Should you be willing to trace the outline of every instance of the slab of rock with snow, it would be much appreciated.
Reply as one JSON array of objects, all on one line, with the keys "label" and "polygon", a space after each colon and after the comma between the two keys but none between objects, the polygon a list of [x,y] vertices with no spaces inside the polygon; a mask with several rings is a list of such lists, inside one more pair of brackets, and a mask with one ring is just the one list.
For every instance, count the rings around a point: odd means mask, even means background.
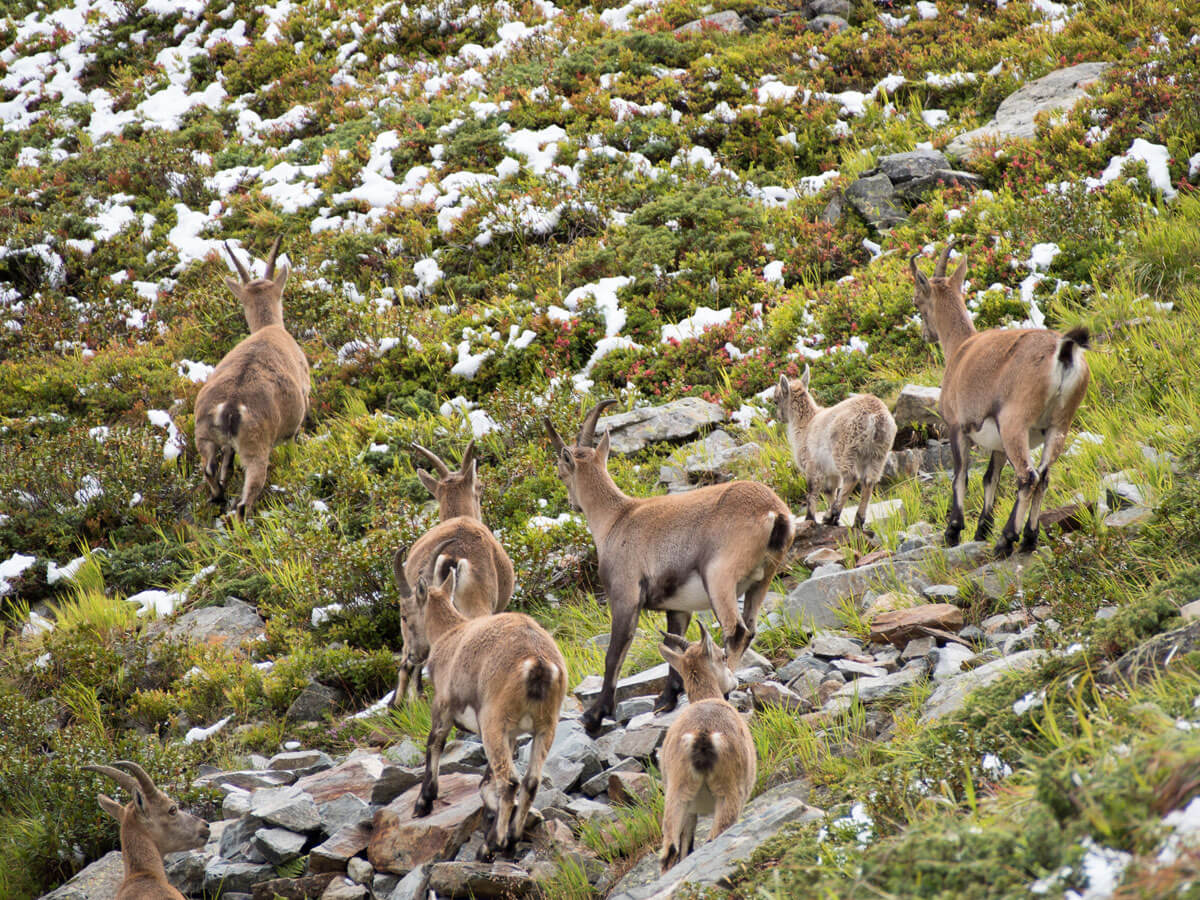
[{"label": "slab of rock with snow", "polygon": [[611,432],[611,452],[622,454],[636,453],[654,442],[679,440],[693,436],[705,428],[723,423],[726,417],[721,406],[694,397],[685,397],[660,406],[641,408],[610,416],[600,417],[595,433],[600,436],[606,430]]},{"label": "slab of rock with snow", "polygon": [[956,712],[965,706],[972,692],[994,682],[1008,673],[1032,668],[1046,655],[1044,650],[1026,650],[951,677],[941,683],[927,699],[921,722],[926,723]]}]

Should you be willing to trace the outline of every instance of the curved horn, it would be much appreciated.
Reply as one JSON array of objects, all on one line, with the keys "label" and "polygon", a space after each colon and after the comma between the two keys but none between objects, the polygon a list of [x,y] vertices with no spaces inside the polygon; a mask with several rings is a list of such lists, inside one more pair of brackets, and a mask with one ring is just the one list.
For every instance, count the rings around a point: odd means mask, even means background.
[{"label": "curved horn", "polygon": [[916,259],[922,254],[918,251],[910,256],[909,261],[909,267],[915,283],[924,290],[928,285],[928,278],[920,269],[916,263]]},{"label": "curved horn", "polygon": [[952,245],[952,241],[947,241],[946,245],[937,262],[934,273],[935,277],[945,277],[946,268]]},{"label": "curved horn", "polygon": [[467,474],[475,458],[476,448],[475,442],[473,439],[468,445],[460,463],[460,474]]},{"label": "curved horn", "polygon": [[112,767],[104,765],[99,765],[89,764],[82,767],[84,770],[96,772],[110,778],[131,794],[138,788],[137,781],[129,775]]},{"label": "curved horn", "polygon": [[673,649],[681,651],[686,651],[690,645],[686,638],[682,636],[669,633],[660,629],[660,633],[662,636],[662,642]]},{"label": "curved horn", "polygon": [[544,416],[544,423],[550,438],[555,448],[556,452],[561,453],[566,447],[565,443],[553,424],[549,416]]},{"label": "curved horn", "polygon": [[223,241],[224,245],[235,267],[241,278],[243,283],[249,283],[250,277],[246,269],[242,263],[238,258],[227,241]]},{"label": "curved horn", "polygon": [[444,477],[451,474],[450,470],[443,460],[430,450],[416,443],[412,443],[412,449],[425,456],[432,464],[440,476]]},{"label": "curved horn", "polygon": [[157,794],[158,790],[154,782],[141,766],[135,762],[124,760],[119,760],[112,763],[116,766],[126,770],[132,774],[145,793],[152,795]]},{"label": "curved horn", "polygon": [[395,553],[393,557],[393,568],[395,580],[399,591],[402,597],[407,598],[412,596],[412,590],[408,582],[404,569],[404,565],[408,550],[408,546],[401,546]]},{"label": "curved horn", "polygon": [[587,413],[576,444],[582,447],[590,447],[594,445],[594,439],[595,429],[599,418],[604,409],[617,403],[616,398],[607,398],[599,402]]},{"label": "curved horn", "polygon": [[281,242],[282,235],[277,235],[274,241],[268,258],[265,275],[266,280],[270,280],[274,278],[276,259]]}]

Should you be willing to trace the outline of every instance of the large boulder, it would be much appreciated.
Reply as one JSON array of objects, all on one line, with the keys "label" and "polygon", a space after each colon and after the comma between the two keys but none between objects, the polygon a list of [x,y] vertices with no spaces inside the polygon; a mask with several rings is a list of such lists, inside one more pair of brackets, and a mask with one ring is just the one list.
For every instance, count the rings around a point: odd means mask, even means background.
[{"label": "large boulder", "polygon": [[899,429],[918,427],[940,429],[944,424],[939,411],[940,394],[941,388],[912,384],[906,384],[901,390],[896,402],[893,417]]},{"label": "large boulder", "polygon": [[[258,613],[255,607],[235,597],[228,597],[223,606],[211,606],[195,609],[181,615],[172,624],[159,628],[166,637],[234,648],[256,641],[264,635],[265,622]],[[152,623],[151,631],[156,630]]]},{"label": "large boulder", "polygon": [[1068,111],[1078,103],[1109,66],[1108,62],[1088,62],[1055,71],[1025,85],[1002,101],[993,119],[983,126],[958,136],[946,146],[945,151],[952,158],[963,158],[969,155],[976,144],[987,141],[999,141],[1007,139],[1032,139],[1035,135],[1035,118],[1039,112],[1057,110]]},{"label": "large boulder", "polygon": [[113,850],[82,870],[58,888],[43,896],[40,900],[98,900],[115,897],[124,875],[121,851]]},{"label": "large boulder", "polygon": [[968,696],[976,690],[994,682],[1010,672],[1027,670],[1036,665],[1045,655],[1045,651],[1030,649],[1008,656],[945,680],[935,689],[926,701],[921,723],[933,721],[956,712],[965,706]]},{"label": "large boulder", "polygon": [[429,816],[422,818],[413,818],[413,807],[420,793],[420,786],[413,788],[376,813],[373,832],[368,845],[368,859],[377,871],[403,875],[423,863],[451,858],[479,826],[483,815],[483,803],[479,788],[481,781],[480,776],[465,774],[450,774],[439,777],[439,795]]},{"label": "large boulder", "polygon": [[725,11],[709,14],[679,27],[674,30],[675,35],[682,35],[700,32],[707,29],[721,31],[733,34],[741,34],[747,31],[740,15],[735,10],[725,10]]},{"label": "large boulder", "polygon": [[905,211],[894,203],[895,190],[890,179],[882,173],[860,178],[845,189],[845,198],[850,204],[869,224],[881,229],[889,228],[904,221],[907,217]]},{"label": "large boulder", "polygon": [[685,397],[660,406],[641,408],[610,416],[600,417],[595,433],[600,436],[607,429],[611,434],[611,451],[620,454],[629,454],[637,452],[654,442],[678,440],[691,437],[703,429],[725,422],[725,412],[719,405],[693,397]]},{"label": "large boulder", "polygon": [[895,187],[912,180],[929,176],[937,171],[950,168],[948,160],[940,151],[929,149],[920,149],[911,151],[889,154],[879,158],[878,163],[879,170],[888,177]]}]

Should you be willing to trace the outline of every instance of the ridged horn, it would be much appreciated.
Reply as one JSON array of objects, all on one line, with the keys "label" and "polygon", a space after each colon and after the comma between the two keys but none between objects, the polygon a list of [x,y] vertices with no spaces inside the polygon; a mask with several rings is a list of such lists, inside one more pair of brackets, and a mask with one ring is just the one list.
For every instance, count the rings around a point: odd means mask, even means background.
[{"label": "ridged horn", "polygon": [[451,474],[450,469],[443,460],[430,450],[416,443],[412,443],[412,449],[426,457],[436,470],[440,476],[444,477]]},{"label": "ridged horn", "polygon": [[227,241],[223,241],[224,245],[236,269],[240,276],[243,283],[249,283],[250,277],[245,267],[235,254]]},{"label": "ridged horn", "polygon": [[124,760],[114,761],[113,765],[125,770],[132,774],[145,793],[149,795],[157,794],[158,790],[154,782],[141,766],[135,762]]},{"label": "ridged horn", "polygon": [[473,439],[468,445],[460,463],[460,474],[466,474],[469,470],[475,458],[476,448],[475,442]]},{"label": "ridged horn", "polygon": [[946,245],[938,260],[935,270],[935,277],[945,277],[946,268],[952,245],[952,241],[947,241]]},{"label": "ridged horn", "polygon": [[595,429],[601,413],[607,408],[617,403],[616,398],[607,398],[600,401],[587,413],[576,444],[582,447],[590,447],[594,446]]},{"label": "ridged horn", "polygon": [[271,280],[274,278],[276,259],[281,243],[282,235],[277,235],[274,241],[268,258],[265,275],[266,280]]},{"label": "ridged horn", "polygon": [[138,788],[138,783],[134,778],[127,774],[112,767],[104,765],[99,765],[89,764],[82,767],[88,771],[92,771],[106,776],[110,778],[131,794],[135,792]]}]

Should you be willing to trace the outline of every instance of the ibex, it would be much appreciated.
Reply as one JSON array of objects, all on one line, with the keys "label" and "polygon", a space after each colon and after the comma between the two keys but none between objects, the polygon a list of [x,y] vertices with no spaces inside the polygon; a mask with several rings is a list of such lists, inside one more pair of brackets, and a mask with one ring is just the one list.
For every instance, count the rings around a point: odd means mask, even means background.
[{"label": "ibex", "polygon": [[[414,592],[401,580],[402,569],[396,566],[402,596],[412,596],[421,611],[432,646],[428,662],[434,693],[422,788],[414,807],[414,817],[428,816],[438,792],[438,767],[445,742],[452,725],[472,731],[481,736],[488,762],[481,787],[484,804],[494,817],[486,835],[486,853],[510,852],[523,833],[528,812],[539,787],[543,766],[554,738],[567,684],[566,662],[551,636],[530,616],[512,612],[476,618],[465,617],[453,604],[458,571],[470,568],[468,560],[459,560],[439,585],[429,586],[426,572],[418,579]],[[525,777],[518,781],[513,759],[516,738],[525,733],[532,734],[530,761]]]},{"label": "ibex", "polygon": [[131,794],[132,799],[123,806],[104,794],[97,795],[101,807],[119,823],[124,876],[114,900],[184,900],[184,896],[168,882],[162,858],[164,854],[203,846],[209,837],[209,824],[202,819],[182,811],[173,800],[157,788],[147,773],[136,762],[114,761],[116,768],[102,765],[87,765],[82,768],[108,776]]},{"label": "ibex", "polygon": [[[915,302],[920,313],[925,341],[941,343],[946,361],[940,400],[940,413],[946,424],[954,463],[952,501],[945,536],[947,545],[957,545],[964,522],[964,505],[971,441],[992,453],[984,478],[984,502],[974,539],[985,540],[991,530],[998,480],[1007,458],[1016,471],[1017,496],[995,551],[1002,556],[1010,555],[1022,525],[1023,533],[1020,548],[1023,553],[1036,548],[1042,500],[1049,480],[1049,469],[1062,452],[1067,433],[1091,377],[1083,352],[1089,345],[1088,329],[1078,327],[1064,334],[1044,329],[996,329],[977,333],[961,294],[968,264],[965,254],[949,279],[944,275],[951,247],[947,246],[936,264],[934,278],[927,278],[916,265],[916,253],[909,260],[915,287]],[[1045,445],[1039,463],[1035,468],[1030,448]]]},{"label": "ibex", "polygon": [[[757,612],[794,536],[794,525],[787,505],[767,486],[758,482],[738,481],[701,488],[686,494],[633,498],[620,491],[606,469],[610,438],[607,433],[593,447],[596,424],[602,410],[616,401],[609,399],[596,404],[587,414],[574,447],[567,446],[548,418],[544,421],[556,450],[558,475],[566,485],[572,507],[583,512],[597,548],[600,574],[613,617],[601,694],[580,719],[591,735],[598,733],[604,717],[613,713],[615,684],[642,609],[666,611],[669,634],[683,635],[694,612],[712,608],[721,626],[731,664],[735,668],[754,637]],[[655,704],[658,711],[674,709],[683,686],[679,673],[673,670]],[[745,593],[742,614],[738,609],[738,595]]]},{"label": "ibex", "polygon": [[309,365],[303,351],[284,327],[281,297],[289,272],[285,264],[276,276],[275,263],[281,238],[275,238],[263,278],[252,279],[229,245],[225,245],[242,282],[226,277],[225,284],[242,303],[250,334],[223,358],[200,391],[195,405],[195,436],[212,502],[219,505],[225,502],[225,491],[235,451],[246,473],[237,512],[242,519],[249,515],[265,485],[270,452],[275,445],[298,436],[308,412],[310,387]]},{"label": "ibex", "polygon": [[826,523],[837,526],[845,501],[856,485],[861,485],[861,496],[854,522],[856,528],[864,528],[866,512],[873,491],[880,479],[897,430],[893,417],[883,402],[872,395],[855,394],[828,408],[819,406],[809,392],[810,368],[806,365],[801,378],[793,380],[781,375],[774,396],[780,419],[784,424],[795,464],[805,475],[807,486],[807,519],[816,522],[816,505],[821,494],[832,493],[832,500]]},{"label": "ibex", "polygon": [[[394,557],[397,584],[414,582],[445,551],[443,569],[458,559],[470,563],[462,568],[453,600],[456,607],[469,618],[490,615],[505,609],[511,597],[514,584],[514,572],[510,557],[481,519],[480,488],[476,476],[475,444],[473,440],[466,449],[458,471],[453,471],[432,451],[414,443],[413,448],[430,460],[438,474],[437,478],[424,470],[418,470],[418,477],[439,502],[440,523],[415,542],[405,562],[399,553]],[[428,655],[430,645],[419,610],[402,600],[401,628],[405,654],[400,666],[391,706],[402,706],[410,687],[420,690],[421,669]],[[444,571],[432,575],[440,580],[445,575]]]},{"label": "ibex", "polygon": [[713,839],[737,820],[754,786],[756,778],[756,751],[750,729],[735,708],[723,698],[737,685],[728,668],[724,652],[716,647],[705,628],[701,627],[702,642],[690,644],[681,636],[665,634],[659,652],[682,677],[690,704],[669,727],[659,758],[664,784],[663,840],[660,856],[661,872],[665,872],[692,852],[698,813],[715,815],[709,839]]}]

